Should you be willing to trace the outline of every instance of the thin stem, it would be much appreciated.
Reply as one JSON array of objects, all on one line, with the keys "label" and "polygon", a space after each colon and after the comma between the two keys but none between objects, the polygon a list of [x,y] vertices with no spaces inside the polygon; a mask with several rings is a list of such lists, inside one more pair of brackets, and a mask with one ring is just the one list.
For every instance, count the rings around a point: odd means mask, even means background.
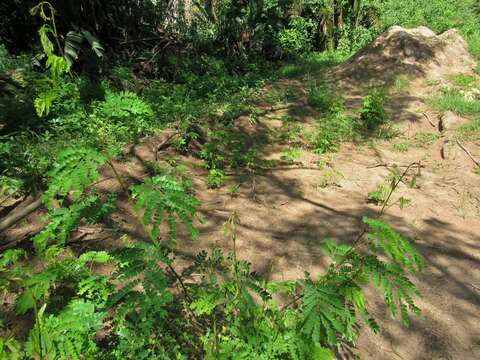
[{"label": "thin stem", "polygon": [[38,347],[39,353],[39,358],[42,359],[43,357],[42,337],[41,336],[41,325],[39,315],[38,308],[35,298],[33,302],[35,317],[37,325],[37,338],[39,349]]}]

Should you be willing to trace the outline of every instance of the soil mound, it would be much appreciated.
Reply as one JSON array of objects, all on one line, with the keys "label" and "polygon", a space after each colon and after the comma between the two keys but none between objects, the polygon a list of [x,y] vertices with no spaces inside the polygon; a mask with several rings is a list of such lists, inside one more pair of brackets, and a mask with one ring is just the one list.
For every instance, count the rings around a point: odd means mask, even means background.
[{"label": "soil mound", "polygon": [[437,36],[433,31],[425,27],[420,27],[412,29],[406,29],[399,26],[394,26],[380,36],[370,45],[359,52],[347,62],[333,69],[329,76],[332,81],[339,82],[348,82],[350,86],[358,87],[389,84],[399,75],[407,75],[435,80],[439,80],[452,73],[462,73],[471,72],[475,66],[475,62],[469,52],[467,43],[455,28]]}]

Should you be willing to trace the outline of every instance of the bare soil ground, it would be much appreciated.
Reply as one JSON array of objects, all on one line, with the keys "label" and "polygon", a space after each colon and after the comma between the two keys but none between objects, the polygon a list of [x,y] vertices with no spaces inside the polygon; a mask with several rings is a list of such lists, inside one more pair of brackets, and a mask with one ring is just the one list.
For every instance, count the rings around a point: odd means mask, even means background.
[{"label": "bare soil ground", "polygon": [[[437,129],[442,116],[429,106],[428,100],[450,73],[471,73],[475,64],[455,30],[439,37],[424,28],[407,31],[395,28],[350,61],[328,72],[325,79],[346,99],[348,107],[356,107],[372,83],[390,84],[400,75],[410,76],[409,87],[391,97],[386,109],[403,136],[392,140],[377,140],[343,144],[336,153],[320,155],[304,150],[294,164],[280,165],[270,170],[254,173],[235,173],[229,177],[228,184],[240,184],[238,193],[234,198],[227,193],[228,185],[218,190],[207,189],[205,171],[198,160],[174,154],[178,162],[187,165],[202,204],[201,213],[205,223],[198,225],[201,232],[200,240],[179,240],[178,257],[187,260],[201,250],[219,246],[230,250],[230,245],[222,236],[221,225],[234,210],[240,218],[237,248],[239,255],[255,264],[255,269],[272,279],[293,279],[303,276],[304,270],[316,275],[325,270],[328,261],[320,249],[321,242],[328,236],[348,244],[359,231],[362,217],[376,215],[381,207],[367,202],[367,194],[377,189],[394,168],[401,169],[413,162],[420,162],[422,166],[414,189],[402,183],[395,193],[384,219],[412,241],[425,258],[425,272],[414,280],[423,295],[418,304],[424,314],[413,318],[410,328],[404,328],[400,322],[390,319],[386,308],[373,300],[374,313],[381,319],[382,332],[377,336],[365,328],[357,344],[357,354],[366,359],[480,359],[480,178],[470,157],[455,142],[453,137],[456,127],[469,120],[454,116],[443,133]],[[253,126],[245,117],[237,119],[238,128],[250,134],[269,133],[280,127],[282,116],[288,114],[304,127],[312,124],[314,111],[307,106],[304,94],[309,89],[305,79],[279,81],[276,86],[292,88],[300,94],[297,100],[266,110]],[[128,161],[119,162],[120,172],[134,179],[142,179],[147,175],[145,164],[169,153],[154,154],[152,142],[161,140],[150,138],[133,147]],[[133,237],[142,237],[141,229],[132,227],[128,206],[121,203],[121,210],[115,214],[111,228],[127,232]],[[393,146],[418,133],[435,134],[433,141],[415,144],[400,153]],[[279,159],[288,146],[273,143],[262,146],[265,159]],[[480,158],[480,143],[474,141],[462,143],[476,158]],[[97,186],[109,191],[115,191],[115,180],[106,180]],[[78,246],[96,248],[87,235]],[[116,245],[111,236],[102,240],[102,247]],[[400,196],[411,201],[401,209],[399,203]]]}]

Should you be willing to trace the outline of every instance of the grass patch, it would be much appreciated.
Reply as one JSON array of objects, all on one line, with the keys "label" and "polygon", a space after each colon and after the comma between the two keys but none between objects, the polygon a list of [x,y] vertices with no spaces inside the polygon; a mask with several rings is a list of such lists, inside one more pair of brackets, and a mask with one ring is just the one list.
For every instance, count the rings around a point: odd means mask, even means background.
[{"label": "grass patch", "polygon": [[470,141],[475,140],[479,140],[480,138],[480,118],[476,118],[471,122],[467,124],[465,124],[461,126],[457,129],[457,134],[461,140],[466,140]]},{"label": "grass patch", "polygon": [[290,78],[299,77],[308,74],[317,73],[329,67],[337,65],[343,62],[346,58],[345,54],[339,51],[325,51],[323,52],[315,52],[296,57],[293,62],[284,64],[277,72],[279,77]]},{"label": "grass patch", "polygon": [[394,83],[390,89],[390,92],[395,94],[407,92],[409,88],[412,81],[412,77],[405,75],[401,75],[396,78]]},{"label": "grass patch", "polygon": [[414,138],[415,142],[418,146],[427,146],[432,144],[439,139],[439,135],[435,133],[425,132],[420,132],[415,134]]},{"label": "grass patch", "polygon": [[412,146],[412,142],[408,140],[402,142],[393,144],[392,147],[393,150],[399,152],[407,152]]},{"label": "grass patch", "polygon": [[311,87],[308,93],[308,101],[309,105],[317,111],[321,113],[337,112],[343,109],[343,99],[339,96],[326,85],[325,84],[315,85],[316,86]]},{"label": "grass patch", "polygon": [[303,151],[299,149],[289,149],[285,151],[284,151],[281,156],[281,160],[288,161],[286,162],[292,163],[303,155]]},{"label": "grass patch", "polygon": [[453,74],[449,76],[449,81],[455,86],[464,89],[470,89],[474,87],[477,83],[477,80],[475,76],[469,74],[459,73],[457,74]]},{"label": "grass patch", "polygon": [[406,140],[392,145],[392,150],[400,152],[406,152],[413,147],[425,147],[431,145],[438,140],[439,136],[435,133],[423,132],[419,132],[412,138],[406,139]]},{"label": "grass patch", "polygon": [[451,90],[445,90],[441,95],[434,98],[432,102],[432,105],[442,112],[452,111],[460,115],[466,116],[470,115],[471,116],[480,115],[480,101],[466,99],[462,94],[457,91]]}]

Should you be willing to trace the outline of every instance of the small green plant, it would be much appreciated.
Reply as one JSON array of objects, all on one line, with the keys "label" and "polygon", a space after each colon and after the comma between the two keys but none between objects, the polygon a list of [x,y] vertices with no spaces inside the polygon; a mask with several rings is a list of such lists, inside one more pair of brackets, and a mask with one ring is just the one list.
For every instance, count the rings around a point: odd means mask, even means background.
[{"label": "small green plant", "polygon": [[327,85],[323,84],[311,87],[308,93],[308,103],[316,110],[322,113],[337,113],[344,110],[343,99],[330,89]]},{"label": "small green plant", "polygon": [[450,82],[456,87],[458,87],[464,89],[471,89],[477,82],[476,76],[468,74],[458,73],[459,74],[454,74],[450,76],[449,77]]},{"label": "small green plant", "polygon": [[342,112],[335,112],[325,116],[317,121],[318,127],[315,131],[306,134],[306,138],[307,142],[316,153],[321,154],[331,151],[335,151],[341,141],[345,141],[353,139],[356,133],[356,125],[353,119]]},{"label": "small green plant", "polygon": [[439,138],[439,135],[435,133],[427,132],[419,132],[414,135],[415,144],[418,146],[427,146],[431,145],[436,142]]},{"label": "small green plant", "polygon": [[227,190],[227,194],[232,198],[234,198],[238,196],[240,189],[240,184],[234,184],[236,185],[229,186]]},{"label": "small green plant", "polygon": [[303,151],[299,149],[289,149],[282,152],[281,159],[290,163],[296,162],[294,161],[299,158],[303,155]]},{"label": "small green plant", "polygon": [[407,152],[412,146],[412,142],[408,140],[405,140],[405,141],[398,143],[393,144],[392,146],[393,150],[400,152]]},{"label": "small green plant", "polygon": [[409,188],[413,189],[417,188],[417,180],[420,175],[420,167],[418,163],[411,163],[402,174],[396,166],[388,170],[391,172],[386,180],[378,184],[376,190],[368,193],[367,201],[377,205],[381,205],[383,210],[395,203],[398,202],[401,209],[402,209],[410,204],[411,200],[402,196],[393,202],[392,197],[393,193],[398,187],[401,182],[405,182]]},{"label": "small green plant", "polygon": [[299,142],[301,137],[302,127],[301,125],[289,119],[284,119],[281,127],[276,134],[280,142],[293,143]]},{"label": "small green plant", "polygon": [[374,87],[364,99],[362,108],[360,111],[360,120],[365,129],[372,131],[377,129],[388,121],[388,117],[384,107],[386,100],[387,100],[384,91]]},{"label": "small green plant", "polygon": [[466,124],[461,125],[456,131],[457,135],[460,139],[467,140],[475,140],[480,138],[480,117],[478,117]]},{"label": "small green plant", "polygon": [[389,184],[383,183],[378,184],[378,185],[376,190],[368,193],[367,200],[369,202],[371,202],[377,205],[381,205],[386,204],[389,195],[391,190]]},{"label": "small green plant", "polygon": [[409,76],[403,75],[399,75],[401,76],[396,77],[395,81],[390,91],[397,94],[406,92],[408,89],[412,80]]},{"label": "small green plant", "polygon": [[476,116],[480,115],[480,101],[468,99],[463,95],[460,92],[449,89],[445,89],[438,97],[433,98],[432,103],[439,111],[444,112],[448,111],[452,111],[460,115],[465,115]]},{"label": "small green plant", "polygon": [[415,134],[413,138],[409,138],[401,142],[392,145],[393,150],[400,152],[407,152],[410,148],[415,147],[426,147],[431,145],[439,139],[439,135],[435,133],[425,132],[420,132]]},{"label": "small green plant", "polygon": [[208,175],[207,180],[207,184],[209,188],[219,188],[223,186],[225,182],[225,174],[222,170],[216,169],[210,169]]}]

